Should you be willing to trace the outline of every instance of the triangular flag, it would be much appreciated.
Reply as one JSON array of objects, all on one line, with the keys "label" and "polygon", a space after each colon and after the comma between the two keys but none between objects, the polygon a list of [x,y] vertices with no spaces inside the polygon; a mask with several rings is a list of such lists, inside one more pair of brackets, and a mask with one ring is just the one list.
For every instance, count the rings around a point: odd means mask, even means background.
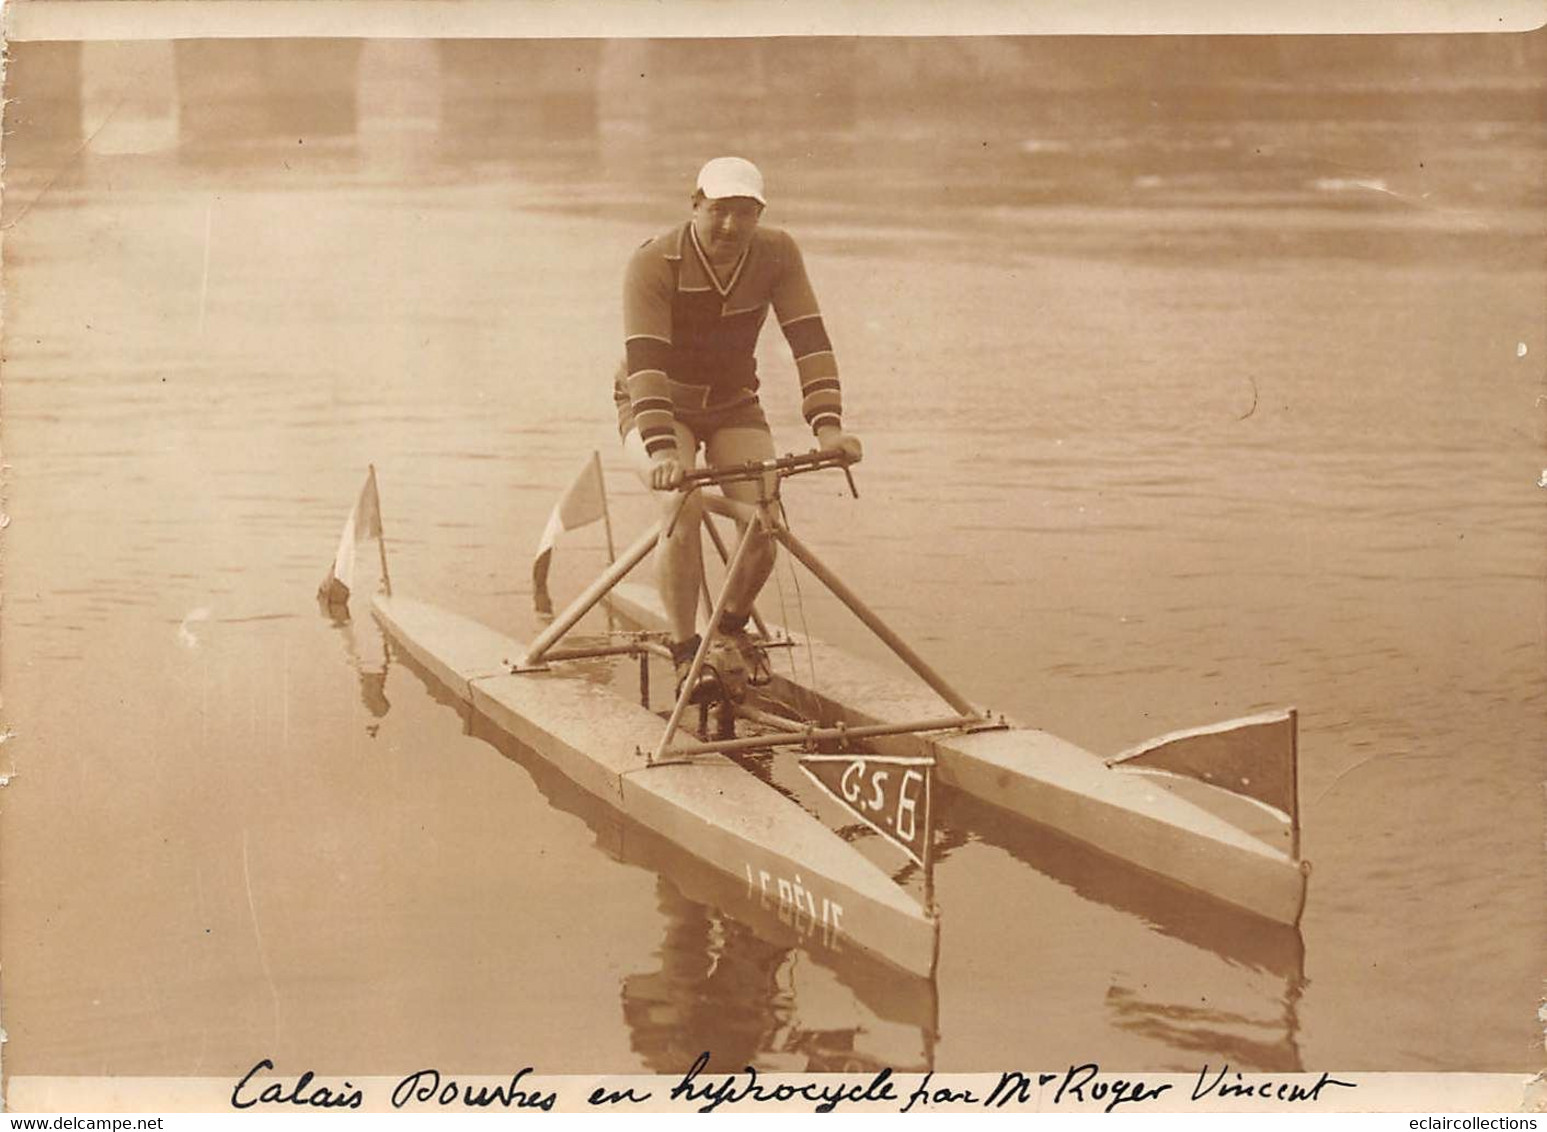
[{"label": "triangular flag", "polygon": [[799,765],[808,777],[859,819],[901,849],[918,864],[927,866],[932,840],[932,784],[934,759],[927,757],[888,756],[864,754],[829,755],[816,754],[802,756]]},{"label": "triangular flag", "polygon": [[605,490],[599,459],[594,453],[552,510],[540,541],[532,572],[534,603],[537,613],[551,615],[554,607],[546,586],[553,549],[559,535],[604,518],[607,514]]},{"label": "triangular flag", "polygon": [[346,605],[352,589],[358,542],[372,538],[381,539],[382,527],[379,499],[374,470],[372,466],[358,498],[345,523],[332,568],[319,587],[318,598],[331,605]]},{"label": "triangular flag", "polygon": [[1146,767],[1203,781],[1221,789],[1252,798],[1280,812],[1292,823],[1298,820],[1297,712],[1291,708],[1172,733],[1152,740],[1108,760],[1109,764]]}]

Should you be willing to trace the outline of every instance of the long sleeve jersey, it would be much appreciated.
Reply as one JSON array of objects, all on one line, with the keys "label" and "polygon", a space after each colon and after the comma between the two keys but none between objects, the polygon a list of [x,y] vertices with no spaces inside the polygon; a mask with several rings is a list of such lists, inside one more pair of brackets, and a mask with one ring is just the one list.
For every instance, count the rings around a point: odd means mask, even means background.
[{"label": "long sleeve jersey", "polygon": [[783,230],[759,226],[727,283],[722,285],[711,269],[688,222],[644,243],[633,255],[626,274],[624,293],[625,359],[620,376],[647,451],[652,453],[675,446],[673,384],[708,388],[696,404],[724,402],[758,387],[754,349],[770,305],[794,355],[801,387],[803,415],[813,430],[841,423],[842,401],[836,361],[797,243]]}]

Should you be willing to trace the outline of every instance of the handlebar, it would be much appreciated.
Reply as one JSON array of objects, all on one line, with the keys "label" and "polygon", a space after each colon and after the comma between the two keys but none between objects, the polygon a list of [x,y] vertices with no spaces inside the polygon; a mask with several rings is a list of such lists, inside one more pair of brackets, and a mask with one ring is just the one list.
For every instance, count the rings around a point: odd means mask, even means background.
[{"label": "handlebar", "polygon": [[686,492],[707,485],[761,480],[770,474],[782,479],[807,472],[835,468],[843,469],[852,494],[857,498],[858,494],[849,468],[856,460],[843,452],[834,448],[798,454],[789,454],[769,460],[747,462],[742,464],[693,469],[684,473],[678,490]]}]

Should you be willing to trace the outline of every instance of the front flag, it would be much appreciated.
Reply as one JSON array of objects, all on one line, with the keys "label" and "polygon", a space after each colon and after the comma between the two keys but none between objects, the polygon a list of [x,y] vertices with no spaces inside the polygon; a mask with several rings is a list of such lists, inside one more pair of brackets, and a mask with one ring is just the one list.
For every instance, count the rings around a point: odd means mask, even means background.
[{"label": "front flag", "polygon": [[345,523],[332,568],[319,587],[318,598],[330,605],[347,605],[352,588],[358,543],[366,539],[383,537],[379,497],[373,465],[360,494]]},{"label": "front flag", "polygon": [[553,614],[553,604],[547,588],[547,581],[554,546],[559,535],[607,517],[606,497],[599,456],[595,452],[555,506],[544,530],[532,568],[534,604],[538,614],[549,615]]},{"label": "front flag", "polygon": [[927,867],[931,839],[933,758],[897,757],[874,755],[815,755],[802,756],[799,766],[820,787],[877,832],[904,850],[916,862]]}]

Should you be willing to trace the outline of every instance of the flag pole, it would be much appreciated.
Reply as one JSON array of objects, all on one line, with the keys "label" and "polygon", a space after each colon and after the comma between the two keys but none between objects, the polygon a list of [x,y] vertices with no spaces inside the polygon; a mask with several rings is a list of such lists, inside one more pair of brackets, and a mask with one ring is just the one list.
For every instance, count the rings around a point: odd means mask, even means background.
[{"label": "flag pole", "polygon": [[385,548],[384,522],[381,521],[381,510],[374,464],[368,465],[370,489],[375,500],[378,523],[381,528],[381,532],[378,537],[378,544],[384,589],[387,596],[392,596],[392,590]]},{"label": "flag pole", "polygon": [[616,562],[616,553],[605,484],[598,450],[593,450],[593,462],[600,495],[602,502],[603,517],[606,535],[609,564]]}]

